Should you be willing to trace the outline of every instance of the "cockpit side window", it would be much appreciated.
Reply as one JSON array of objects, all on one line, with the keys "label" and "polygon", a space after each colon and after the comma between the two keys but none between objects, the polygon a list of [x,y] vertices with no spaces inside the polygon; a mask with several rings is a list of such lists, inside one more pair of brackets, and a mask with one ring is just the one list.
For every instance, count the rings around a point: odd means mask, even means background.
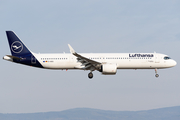
[{"label": "cockpit side window", "polygon": [[164,60],[172,59],[170,57],[166,56],[165,55]]}]

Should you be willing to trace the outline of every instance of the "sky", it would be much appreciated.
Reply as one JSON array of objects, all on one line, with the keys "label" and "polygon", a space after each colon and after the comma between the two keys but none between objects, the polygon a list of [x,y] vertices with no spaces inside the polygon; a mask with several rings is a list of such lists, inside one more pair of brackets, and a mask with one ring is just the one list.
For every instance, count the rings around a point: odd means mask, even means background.
[{"label": "sky", "polygon": [[55,0],[51,1],[43,0],[1,0],[0,3],[0,56],[10,55],[10,51],[5,31],[10,30],[14,31],[30,50],[36,53],[69,53],[69,49],[67,44],[69,44],[79,53],[141,53],[154,52],[166,54],[176,61],[177,65],[172,68],[158,70],[159,78],[155,78],[155,70],[118,70],[116,75],[103,75],[97,71],[93,72],[94,76],[92,80],[89,80],[88,75],[89,71],[73,70],[64,71],[60,70],[49,70],[30,67],[6,61],[2,59],[0,61],[0,113],[29,113],[55,111],[60,111],[75,108],[92,108],[106,110],[122,111],[126,110],[130,111],[145,110],[175,106],[180,106],[180,83],[179,64],[180,58],[179,54],[180,48],[180,0],[153,0],[149,1],[139,0],[85,0]]}]

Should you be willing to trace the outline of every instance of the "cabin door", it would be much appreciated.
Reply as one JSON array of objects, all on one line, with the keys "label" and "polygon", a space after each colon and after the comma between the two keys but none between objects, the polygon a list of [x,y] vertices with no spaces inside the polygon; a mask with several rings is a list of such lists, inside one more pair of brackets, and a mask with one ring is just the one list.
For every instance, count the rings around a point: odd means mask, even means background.
[{"label": "cabin door", "polygon": [[31,62],[32,64],[36,64],[36,59],[32,54],[31,58]]},{"label": "cabin door", "polygon": [[155,54],[155,63],[159,63],[160,61],[160,55],[159,54]]}]

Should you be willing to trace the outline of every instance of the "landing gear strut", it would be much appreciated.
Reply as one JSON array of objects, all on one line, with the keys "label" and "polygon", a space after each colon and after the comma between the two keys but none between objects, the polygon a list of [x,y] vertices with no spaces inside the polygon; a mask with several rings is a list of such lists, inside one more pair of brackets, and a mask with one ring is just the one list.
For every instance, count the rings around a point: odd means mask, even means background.
[{"label": "landing gear strut", "polygon": [[88,76],[91,80],[93,77],[93,73],[91,71],[88,75]]},{"label": "landing gear strut", "polygon": [[155,73],[155,77],[158,78],[159,76],[159,74],[157,74],[157,67],[155,70],[156,75]]}]

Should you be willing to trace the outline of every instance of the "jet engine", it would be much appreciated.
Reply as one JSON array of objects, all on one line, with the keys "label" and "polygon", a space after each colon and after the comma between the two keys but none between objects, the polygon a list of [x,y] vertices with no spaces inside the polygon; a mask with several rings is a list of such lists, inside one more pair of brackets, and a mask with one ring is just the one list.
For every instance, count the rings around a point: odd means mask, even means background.
[{"label": "jet engine", "polygon": [[116,64],[112,64],[108,63],[110,64],[105,64],[101,65],[101,70],[99,71],[103,73],[101,74],[108,75],[112,75],[116,74],[117,70],[117,65]]}]

